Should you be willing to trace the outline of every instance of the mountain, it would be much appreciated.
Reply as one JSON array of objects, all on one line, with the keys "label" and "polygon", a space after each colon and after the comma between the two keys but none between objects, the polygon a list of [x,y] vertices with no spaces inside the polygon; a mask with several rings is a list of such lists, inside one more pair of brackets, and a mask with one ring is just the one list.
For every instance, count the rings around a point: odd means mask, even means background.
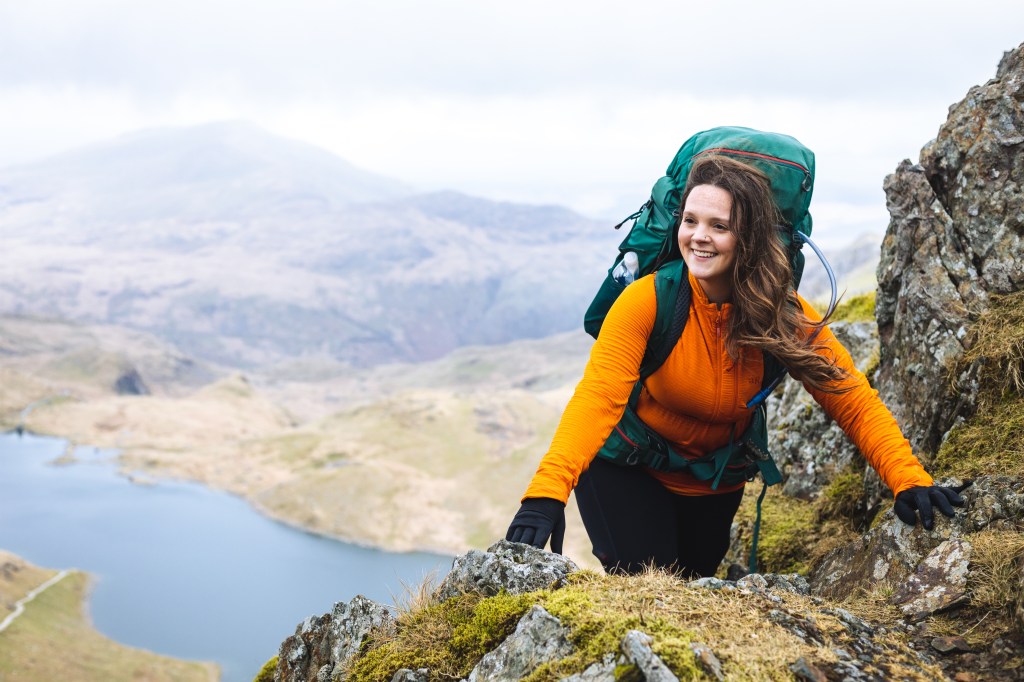
[{"label": "mountain", "polygon": [[245,123],[220,123],[189,128],[147,130],[26,166],[0,171],[0,240],[6,260],[0,280],[0,313],[43,315],[94,323],[110,323],[154,333],[201,360],[237,367],[264,365],[315,354],[358,366],[436,358],[460,346],[540,337],[577,328],[621,236],[608,228],[562,208],[494,202],[450,192],[416,195],[399,182],[366,173],[325,151],[270,134]]}]

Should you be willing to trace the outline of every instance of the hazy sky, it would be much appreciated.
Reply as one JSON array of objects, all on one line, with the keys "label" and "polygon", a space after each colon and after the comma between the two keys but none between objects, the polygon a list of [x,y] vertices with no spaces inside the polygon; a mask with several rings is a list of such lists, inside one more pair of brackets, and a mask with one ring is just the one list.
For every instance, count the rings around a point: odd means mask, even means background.
[{"label": "hazy sky", "polygon": [[136,128],[246,118],[271,131],[322,145],[357,165],[427,188],[452,188],[494,198],[567,204],[593,215],[614,214],[643,200],[685,137],[713,125],[746,125],[793,134],[817,152],[816,230],[885,229],[882,178],[934,136],[949,106],[992,76],[1002,53],[1024,42],[1024,3],[1018,0],[806,2],[565,1],[411,0],[31,0],[0,0],[0,165],[12,165]]}]

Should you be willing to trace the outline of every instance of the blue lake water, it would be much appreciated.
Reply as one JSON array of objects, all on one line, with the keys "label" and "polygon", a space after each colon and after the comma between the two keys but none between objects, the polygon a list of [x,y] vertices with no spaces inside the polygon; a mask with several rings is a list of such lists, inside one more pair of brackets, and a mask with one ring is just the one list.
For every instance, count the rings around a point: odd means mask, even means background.
[{"label": "blue lake water", "polygon": [[96,577],[88,608],[97,630],[122,643],[181,658],[216,661],[226,682],[248,682],[306,616],[328,612],[334,603],[361,594],[383,603],[394,603],[407,586],[417,586],[431,573],[443,576],[451,566],[451,558],[422,553],[390,553],[360,547],[305,533],[259,515],[244,500],[194,484],[161,481],[154,485],[136,485],[116,473],[112,452],[77,447],[74,465],[52,464],[65,451],[65,441],[31,435],[0,434],[0,547],[48,568],[78,568]]}]

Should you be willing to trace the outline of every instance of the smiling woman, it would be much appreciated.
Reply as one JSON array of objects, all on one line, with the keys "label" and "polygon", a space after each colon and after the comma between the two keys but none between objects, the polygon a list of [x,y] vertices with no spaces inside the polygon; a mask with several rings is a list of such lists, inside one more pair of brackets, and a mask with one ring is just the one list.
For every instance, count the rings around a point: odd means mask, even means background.
[{"label": "smiling woman", "polygon": [[[731,526],[746,484],[760,473],[766,487],[782,480],[768,453],[763,400],[776,378],[787,372],[798,380],[855,442],[895,495],[899,517],[913,526],[917,509],[926,528],[933,524],[932,503],[949,516],[963,501],[955,490],[936,486],[914,456],[890,413],[818,313],[794,291],[797,276],[789,238],[796,225],[811,224],[807,208],[813,183],[813,154],[793,138],[744,128],[716,128],[691,137],[683,146],[646,206],[641,234],[666,234],[651,273],[626,286],[604,317],[585,372],[509,528],[506,538],[543,548],[550,537],[553,550],[560,551],[565,502],[573,490],[596,557],[609,572],[634,573],[653,565],[689,578],[714,575],[728,548]],[[768,176],[776,166],[800,169],[793,184]],[[669,214],[679,216],[670,230],[655,231],[650,224]],[[666,329],[681,329],[673,342],[661,342]],[[807,154],[808,165],[799,165],[788,156]],[[648,366],[663,347],[661,365]],[[757,570],[755,548],[749,570]]]},{"label": "smiling woman", "polygon": [[711,185],[696,185],[689,193],[685,201],[678,236],[679,247],[688,268],[701,285],[711,302],[722,303],[729,299],[732,292],[732,277],[737,238],[730,226],[733,205],[732,196],[727,190]]}]

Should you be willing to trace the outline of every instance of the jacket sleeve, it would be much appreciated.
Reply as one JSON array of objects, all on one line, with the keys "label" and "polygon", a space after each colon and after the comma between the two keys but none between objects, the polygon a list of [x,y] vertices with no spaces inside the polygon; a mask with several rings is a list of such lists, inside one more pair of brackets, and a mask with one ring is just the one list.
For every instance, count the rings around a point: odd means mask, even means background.
[{"label": "jacket sleeve", "polygon": [[628,286],[611,307],[592,349],[583,376],[563,413],[549,449],[543,458],[523,498],[546,497],[566,502],[580,475],[588,466],[622,416],[630,394],[639,377],[639,369],[655,319],[657,306],[653,275],[649,275]]},{"label": "jacket sleeve", "polygon": [[[864,374],[856,368],[848,351],[836,338],[829,328],[824,327],[815,341],[825,346],[823,353],[835,358],[837,364],[851,375],[843,383],[851,388],[843,393],[827,393],[805,385],[808,391],[853,442],[895,495],[911,487],[933,485],[933,480],[913,454],[910,443],[903,435],[894,417],[871,386]],[[801,297],[802,308],[809,319],[817,322],[822,317]]]}]

